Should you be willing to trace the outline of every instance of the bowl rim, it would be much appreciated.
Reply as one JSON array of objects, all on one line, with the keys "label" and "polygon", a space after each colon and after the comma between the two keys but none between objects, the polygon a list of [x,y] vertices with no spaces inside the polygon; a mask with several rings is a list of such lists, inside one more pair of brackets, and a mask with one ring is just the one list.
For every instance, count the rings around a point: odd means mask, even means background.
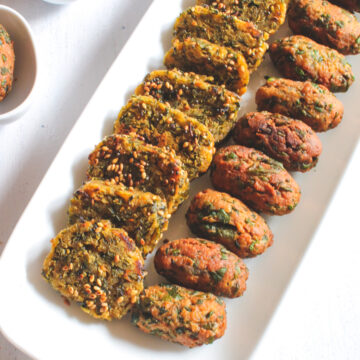
[{"label": "bowl rim", "polygon": [[37,50],[34,34],[28,22],[19,12],[8,6],[4,5],[0,5],[0,10],[4,10],[16,17],[20,20],[26,29],[29,35],[30,40],[34,51],[35,67],[35,74],[33,83],[31,88],[28,94],[24,100],[17,106],[11,110],[3,114],[0,114],[0,123],[6,123],[10,118],[14,118],[10,121],[15,120],[15,118],[24,111],[29,104],[31,99],[33,96],[36,84],[37,84],[39,70]]}]

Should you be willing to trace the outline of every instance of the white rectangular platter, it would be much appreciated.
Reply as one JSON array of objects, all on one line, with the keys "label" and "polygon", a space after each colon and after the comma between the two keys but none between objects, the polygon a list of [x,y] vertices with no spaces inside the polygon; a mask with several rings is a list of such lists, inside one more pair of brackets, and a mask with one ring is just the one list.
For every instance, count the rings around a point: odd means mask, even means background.
[{"label": "white rectangular platter", "polygon": [[[99,141],[112,131],[112,124],[118,112],[148,72],[161,67],[164,52],[169,48],[174,20],[182,10],[194,4],[195,0],[155,0],[107,74],[63,145],[17,225],[3,253],[0,264],[1,295],[0,300],[0,328],[8,339],[28,354],[37,359],[170,359],[245,359],[251,356],[279,303],[315,232],[356,145],[360,134],[360,109],[357,103],[360,98],[360,83],[356,81],[347,94],[337,95],[344,103],[346,111],[343,123],[336,129],[320,135],[324,149],[317,168],[309,173],[293,175],[302,188],[302,200],[294,212],[284,217],[273,217],[267,219],[275,237],[275,244],[263,255],[246,261],[250,274],[247,291],[242,298],[227,301],[228,327],[224,337],[212,345],[190,350],[143,333],[131,325],[128,316],[121,321],[103,322],[91,318],[80,310],[77,305],[66,306],[61,298],[40,276],[42,263],[50,247],[50,239],[67,224],[66,212],[72,193],[84,182],[88,155]],[[209,177],[205,176],[193,182],[191,196],[171,219],[166,238],[173,239],[190,235],[184,216],[193,195],[210,186]],[[267,55],[264,63],[252,77],[248,92],[243,96],[241,114],[255,110],[254,96],[257,88],[264,83],[264,75],[278,75]],[[151,257],[147,261],[148,276],[145,285],[157,283],[164,280],[156,276]],[[354,73],[360,77],[360,58],[350,57]],[[290,34],[289,28],[285,25],[270,41]]]}]

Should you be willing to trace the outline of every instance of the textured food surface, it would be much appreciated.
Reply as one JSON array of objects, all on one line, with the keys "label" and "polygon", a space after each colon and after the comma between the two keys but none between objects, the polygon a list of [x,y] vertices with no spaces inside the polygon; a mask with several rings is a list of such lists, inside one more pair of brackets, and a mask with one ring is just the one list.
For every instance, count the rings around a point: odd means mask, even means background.
[{"label": "textured food surface", "polygon": [[345,57],[337,51],[326,46],[321,45],[306,37],[299,35],[295,35],[273,42],[270,47],[270,56],[275,65],[284,76],[291,79],[303,81],[308,80],[323,85],[333,92],[344,92],[348,90],[355,78],[350,64],[348,64]]},{"label": "textured food surface", "polygon": [[264,86],[260,87],[256,94],[256,101],[259,110],[266,110],[275,113],[279,113],[297,119],[301,120],[307,124],[314,130],[319,132],[328,130],[334,128],[341,122],[344,111],[344,106],[326,87],[307,81],[295,81],[288,79],[281,79],[269,78]]},{"label": "textured food surface", "polygon": [[242,258],[253,257],[263,253],[273,242],[273,235],[264,219],[255,212],[251,210],[242,202],[226,193],[215,191],[210,188],[199,193],[194,197],[186,214],[187,223],[194,234],[218,243],[223,245],[232,252]]},{"label": "textured food surface", "polygon": [[254,23],[258,29],[270,34],[275,33],[284,22],[287,8],[287,1],[281,0],[226,0],[197,0],[197,5],[208,5],[226,14],[235,16],[242,20]]},{"label": "textured food surface", "polygon": [[300,199],[300,189],[298,185],[288,172],[286,171],[281,163],[272,159],[263,153],[257,150],[238,145],[233,145],[219,149],[214,158],[211,170],[211,179],[214,186],[218,190],[227,192],[239,198],[254,210],[275,215],[283,215],[292,211],[298,203]]},{"label": "textured food surface", "polygon": [[174,31],[174,37],[183,41],[184,40],[191,37],[204,39],[212,43],[232,48],[241,52],[244,56],[248,65],[249,71],[253,72],[261,63],[268,46],[264,38],[263,32],[259,30],[253,23],[241,20],[234,16],[227,15],[212,8],[196,6],[188,9],[179,16],[175,24]]},{"label": "textured food surface", "polygon": [[252,112],[245,115],[239,120],[234,129],[233,135],[234,141],[238,144],[255,148],[262,151],[272,158],[281,162],[284,166],[288,170],[305,172],[313,168],[317,163],[322,150],[322,145],[320,140],[314,131],[302,121],[292,119],[280,114],[275,114],[265,111],[261,112]]},{"label": "textured food surface", "polygon": [[12,89],[13,79],[15,60],[15,55],[14,51],[13,42],[10,37],[4,26],[0,24],[0,51],[1,55],[0,60],[0,100],[1,102]]},{"label": "textured food surface", "polygon": [[206,126],[212,134],[216,142],[222,141],[228,134],[235,124],[237,115],[240,108],[240,97],[236,94],[228,90],[223,87],[206,82],[202,77],[194,73],[184,73],[175,69],[173,70],[157,70],[152,72],[146,76],[143,82],[136,90],[136,95],[141,95],[152,96],[158,100],[167,104],[173,108],[177,109],[194,118]]},{"label": "textured food surface", "polygon": [[174,39],[172,48],[165,54],[164,63],[168,68],[178,68],[184,71],[193,71],[199,74],[213,76],[215,84],[224,85],[228,89],[234,91],[239,95],[245,94],[249,80],[249,72],[247,63],[242,53],[231,48],[217,45],[203,39],[197,38],[188,38],[182,41]]},{"label": "textured food surface", "polygon": [[68,211],[70,224],[94,219],[98,221],[102,219],[110,220],[114,228],[123,228],[136,243],[144,256],[152,251],[161,237],[163,232],[167,229],[168,223],[167,205],[166,201],[162,198],[149,192],[144,192],[134,189],[130,190],[121,184],[117,185],[113,184],[109,181],[94,180],[83,184],[74,194]]},{"label": "textured food surface", "polygon": [[174,152],[148,144],[132,136],[124,135],[112,135],[107,137],[97,145],[95,149],[89,156],[88,178],[94,179],[109,180],[115,184],[120,184],[143,191],[152,193],[166,199],[168,207],[170,213],[174,212],[181,203],[188,197],[189,189],[189,179],[181,161]]},{"label": "textured food surface", "polygon": [[108,320],[119,319],[125,315],[137,300],[139,295],[143,289],[144,267],[144,262],[140,252],[133,241],[123,229],[111,228],[110,222],[106,221],[98,222],[92,221],[73,225],[61,231],[52,241],[52,248],[44,262],[42,274],[49,283],[66,298],[78,302],[83,311],[96,318]]},{"label": "textured food surface", "polygon": [[193,238],[175,240],[164,244],[157,250],[154,261],[157,272],[169,280],[185,287],[212,293],[219,296],[223,296],[233,298],[241,296],[246,289],[246,281],[248,277],[248,271],[245,265],[241,259],[221,245],[208,240]]},{"label": "textured food surface", "polygon": [[297,34],[305,35],[320,43],[335,49],[343,54],[358,54],[360,51],[360,24],[354,15],[340,7],[332,4],[324,0],[292,0],[289,7],[288,16],[289,27]]},{"label": "textured food surface", "polygon": [[191,348],[212,343],[223,336],[226,328],[226,311],[224,301],[212,294],[191,290],[175,285],[156,285],[146,288],[143,292],[133,310],[132,317],[132,323],[145,332],[152,335],[156,335],[165,340],[181,344]]},{"label": "textured food surface", "polygon": [[134,133],[138,136],[142,137],[145,142],[161,147],[173,149],[182,161],[187,172],[190,180],[195,178],[207,171],[211,163],[214,152],[214,139],[207,127],[195,119],[188,116],[178,110],[174,109],[150,96],[133,96],[126,105],[122,108],[114,125],[114,133],[123,134],[129,134]]}]

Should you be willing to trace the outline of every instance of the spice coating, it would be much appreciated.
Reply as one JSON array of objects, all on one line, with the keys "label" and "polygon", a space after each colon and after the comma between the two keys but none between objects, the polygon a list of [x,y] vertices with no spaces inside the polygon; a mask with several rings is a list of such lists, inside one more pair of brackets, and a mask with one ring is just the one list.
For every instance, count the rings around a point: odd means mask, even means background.
[{"label": "spice coating", "polygon": [[115,184],[120,184],[143,191],[152,193],[166,199],[169,213],[173,213],[182,202],[188,197],[189,189],[189,181],[186,170],[183,169],[183,164],[173,151],[147,144],[140,140],[132,136],[124,135],[112,135],[107,137],[97,145],[95,149],[89,156],[89,166],[87,174],[89,179],[109,180]]},{"label": "spice coating", "polygon": [[52,248],[44,262],[42,275],[49,283],[67,299],[76,301],[86,313],[96,318],[108,320],[119,319],[125,315],[137,300],[143,289],[144,267],[144,262],[139,249],[135,246],[134,242],[123,229],[111,228],[110,222],[106,221],[97,222],[93,221],[73,225],[61,231],[52,241]]},{"label": "spice coating", "polygon": [[216,295],[232,298],[238,297],[242,295],[246,289],[246,281],[248,278],[248,271],[242,260],[223,246],[214,242],[201,239],[191,238],[174,240],[163,245],[157,250],[154,260],[155,266],[158,273],[166,278],[170,281],[186,287],[201,291],[210,292]]},{"label": "spice coating", "polygon": [[341,122],[344,111],[344,106],[326,87],[307,81],[295,81],[288,79],[281,79],[269,78],[266,84],[258,89],[256,96],[256,101],[259,110],[266,110],[275,113],[279,113],[289,117],[301,120],[307,124],[316,132],[326,131],[335,127]]},{"label": "spice coating", "polygon": [[143,256],[145,256],[152,251],[161,237],[163,232],[167,229],[168,223],[167,204],[165,200],[158,196],[148,192],[143,192],[135,189],[130,190],[121,184],[117,185],[113,184],[109,181],[93,180],[85,184],[76,191],[71,201],[70,206],[68,211],[70,224],[93,219],[99,221],[102,219],[110,220],[114,228],[123,228],[135,242],[138,247],[142,252]]},{"label": "spice coating", "polygon": [[276,32],[283,23],[284,23],[287,9],[286,1],[280,0],[235,0],[197,0],[197,5],[208,5],[228,15],[232,15],[242,20],[254,23],[258,29],[271,35]]},{"label": "spice coating", "polygon": [[215,155],[211,169],[211,179],[214,187],[218,190],[227,192],[239,198],[250,207],[257,211],[275,215],[283,215],[292,211],[296,206],[300,199],[300,189],[298,185],[288,172],[284,169],[283,165],[257,150],[238,145],[221,148]]},{"label": "spice coating", "polygon": [[351,54],[358,54],[360,51],[360,24],[354,15],[338,6],[332,4],[324,0],[293,0],[290,4],[288,14],[288,20],[289,26],[295,34],[299,34],[307,36],[320,43],[335,49],[341,53],[346,55]]},{"label": "spice coating", "polygon": [[181,111],[187,115],[194,118],[206,126],[212,134],[216,142],[222,141],[232,129],[235,124],[237,115],[240,108],[240,97],[236,94],[228,90],[223,87],[208,83],[200,76],[194,73],[184,73],[176,69],[174,70],[157,70],[152,72],[146,76],[143,82],[136,90],[136,95],[141,95],[152,96],[158,100],[172,107]]},{"label": "spice coating", "polygon": [[204,39],[212,43],[223,46],[228,47],[241,52],[246,60],[248,67],[250,73],[257,69],[261,63],[268,47],[263,34],[252,22],[247,22],[230,15],[227,15],[213,8],[209,8],[200,6],[196,6],[188,9],[179,16],[175,24],[174,31],[174,37],[182,41],[190,37]]},{"label": "spice coating", "polygon": [[14,69],[15,59],[15,55],[14,51],[13,42],[10,37],[4,26],[0,24],[0,55],[1,53],[0,62],[0,101],[2,101],[12,89]]},{"label": "spice coating", "polygon": [[219,243],[241,258],[252,257],[262,254],[265,250],[273,244],[273,235],[264,219],[255,212],[251,210],[242,202],[226,193],[215,191],[211,189],[207,189],[197,194],[192,201],[190,206],[186,214],[187,223],[194,234]]},{"label": "spice coating", "polygon": [[188,38],[182,41],[174,39],[172,48],[165,54],[164,63],[170,69],[176,67],[184,71],[193,71],[200,74],[213,76],[216,84],[220,85],[224,84],[227,89],[234,91],[239,95],[245,94],[249,80],[249,70],[245,59],[241,52],[232,49],[232,48],[220,46],[203,39],[195,38]]},{"label": "spice coating", "polygon": [[337,51],[326,46],[317,43],[306,37],[299,35],[295,35],[273,42],[270,47],[270,56],[275,65],[284,76],[291,79],[303,81],[308,80],[323,85],[333,92],[344,92],[348,90],[355,78],[350,64],[348,64],[345,57]]},{"label": "spice coating", "polygon": [[165,340],[177,343],[192,348],[194,347],[213,343],[213,341],[222,337],[226,328],[226,311],[224,302],[213,294],[190,290],[176,285],[157,285],[146,288],[140,296],[139,300],[133,309],[132,318],[132,323],[146,333],[158,336]]},{"label": "spice coating", "polygon": [[126,105],[122,108],[114,125],[114,133],[125,134],[129,134],[134,133],[139,136],[147,143],[161,147],[166,147],[174,150],[181,159],[188,174],[190,180],[195,178],[207,171],[211,163],[213,155],[215,151],[214,144],[214,138],[206,126],[178,110],[174,109],[150,96],[133,96]]},{"label": "spice coating", "polygon": [[252,112],[245,115],[239,120],[234,129],[233,136],[234,140],[237,144],[255,148],[263,152],[272,158],[282,163],[287,170],[306,172],[313,168],[317,163],[322,150],[322,145],[320,140],[314,131],[310,127],[300,120],[294,120],[283,115],[264,111],[262,112]]}]

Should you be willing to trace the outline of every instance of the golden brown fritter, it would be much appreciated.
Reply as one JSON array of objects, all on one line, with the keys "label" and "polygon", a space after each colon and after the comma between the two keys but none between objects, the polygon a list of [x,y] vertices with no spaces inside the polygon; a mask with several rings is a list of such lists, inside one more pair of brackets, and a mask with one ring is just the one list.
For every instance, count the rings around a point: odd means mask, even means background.
[{"label": "golden brown fritter", "polygon": [[161,237],[163,232],[167,230],[168,222],[167,204],[164,199],[149,192],[144,192],[134,189],[130,190],[121,184],[113,184],[109,181],[93,180],[86,183],[75,192],[68,211],[70,224],[87,221],[94,219],[98,221],[105,219],[111,221],[114,228],[123,228],[136,243],[144,257],[152,251]]},{"label": "golden brown fritter", "polygon": [[292,119],[280,114],[275,114],[265,111],[261,112],[253,112],[245,114],[237,123],[234,129],[233,136],[234,140],[237,144],[255,148],[263,152],[272,158],[282,163],[287,170],[296,171],[306,172],[313,168],[317,163],[322,150],[322,145],[320,140],[314,131],[302,121]]},{"label": "golden brown fritter", "polygon": [[242,20],[254,23],[258,29],[270,35],[276,32],[283,23],[284,23],[287,9],[287,1],[281,0],[226,0],[197,0],[197,5],[210,6],[226,14],[235,16]]},{"label": "golden brown fritter", "polygon": [[143,289],[143,279],[145,275],[144,267],[144,261],[139,250],[124,229],[111,228],[110,222],[106,221],[97,222],[93,220],[82,223],[75,224],[61,231],[52,241],[52,248],[44,262],[42,274],[55,290],[59,291],[65,298],[75,301],[80,304],[82,310],[95,318],[109,320],[122,318],[129,310],[137,300]]},{"label": "golden brown fritter", "polygon": [[223,246],[214,242],[195,238],[188,238],[175,240],[164,244],[157,251],[154,259],[155,267],[158,273],[166,278],[170,281],[186,287],[201,291],[210,292],[216,295],[232,298],[238,297],[242,295],[246,289],[246,281],[248,278],[248,271],[242,260]]},{"label": "golden brown fritter", "polygon": [[13,42],[10,37],[4,26],[0,24],[0,55],[1,53],[0,62],[0,101],[2,101],[12,89],[13,79],[15,60],[15,56]]},{"label": "golden brown fritter", "polygon": [[199,74],[213,76],[214,82],[219,85],[224,85],[228,89],[234,91],[239,95],[245,94],[249,80],[249,70],[245,59],[241,52],[232,49],[232,48],[220,46],[203,39],[195,38],[188,38],[183,41],[175,39],[172,47],[165,56],[164,63],[169,69],[178,68],[183,71],[193,71]]},{"label": "golden brown fritter", "polygon": [[165,340],[177,343],[191,348],[212,343],[223,336],[226,328],[226,311],[224,302],[213,294],[190,290],[176,285],[155,285],[145,289],[133,310],[132,317],[132,323],[146,333],[158,336]]},{"label": "golden brown fritter", "polygon": [[298,185],[288,172],[284,169],[283,165],[257,150],[238,145],[234,145],[219,149],[214,158],[211,170],[211,179],[214,187],[218,190],[227,192],[239,198],[250,207],[257,211],[275,215],[283,215],[291,212],[296,206],[300,199],[300,189]]},{"label": "golden brown fritter", "polygon": [[351,85],[355,79],[350,64],[348,64],[345,57],[335,50],[319,44],[306,37],[298,35],[294,35],[277,41],[271,44],[270,49],[270,56],[275,65],[284,76],[291,79],[303,81],[308,80],[323,85],[333,92],[345,92]]},{"label": "golden brown fritter", "polygon": [[112,135],[107,137],[97,145],[95,149],[89,156],[89,167],[87,173],[89,179],[111,180],[113,184],[120,184],[143,191],[153,193],[165,199],[166,199],[169,213],[173,213],[182,202],[188,197],[189,189],[189,179],[181,161],[173,151],[147,144],[135,137],[126,135]]},{"label": "golden brown fritter", "polygon": [[332,4],[325,0],[292,0],[288,13],[288,24],[295,34],[299,34],[307,36],[320,43],[335,49],[341,53],[346,55],[351,54],[358,54],[360,51],[360,24],[354,15],[338,6]]},{"label": "golden brown fritter", "polygon": [[279,113],[289,117],[301,120],[307,124],[316,132],[326,131],[335,127],[341,122],[344,111],[344,106],[325,86],[316,84],[309,81],[295,81],[288,79],[281,79],[269,78],[266,84],[258,89],[256,96],[256,101],[259,110],[266,110],[275,113]]},{"label": "golden brown fritter", "polygon": [[194,118],[206,126],[212,134],[216,142],[222,141],[228,134],[235,124],[238,112],[240,108],[240,97],[236,94],[220,86],[209,83],[203,77],[193,73],[185,73],[175,69],[173,70],[157,70],[152,72],[146,76],[142,84],[137,87],[136,94],[141,95],[152,96],[158,100],[172,107],[181,111],[187,115]]},{"label": "golden brown fritter", "polygon": [[241,258],[252,257],[262,254],[265,250],[273,244],[273,235],[264,219],[255,212],[251,210],[242,202],[226,193],[216,191],[211,189],[207,189],[199,193],[194,197],[186,214],[187,223],[194,234],[218,243],[222,244],[229,250]]},{"label": "golden brown fritter", "polygon": [[178,18],[175,24],[174,31],[174,37],[182,41],[188,38],[201,38],[218,45],[228,47],[241,52],[246,60],[250,74],[257,69],[261,63],[268,47],[265,41],[263,32],[259,30],[253,23],[241,20],[236,17],[230,15],[226,15],[213,8],[198,6],[187,8]]},{"label": "golden brown fritter", "polygon": [[147,143],[161,147],[173,149],[182,161],[190,179],[191,180],[206,172],[210,165],[215,151],[214,144],[214,139],[207,127],[195,119],[188,116],[178,110],[174,109],[150,96],[133,96],[126,105],[122,108],[114,125],[114,133],[123,134],[129,134],[134,133],[141,138]]}]

